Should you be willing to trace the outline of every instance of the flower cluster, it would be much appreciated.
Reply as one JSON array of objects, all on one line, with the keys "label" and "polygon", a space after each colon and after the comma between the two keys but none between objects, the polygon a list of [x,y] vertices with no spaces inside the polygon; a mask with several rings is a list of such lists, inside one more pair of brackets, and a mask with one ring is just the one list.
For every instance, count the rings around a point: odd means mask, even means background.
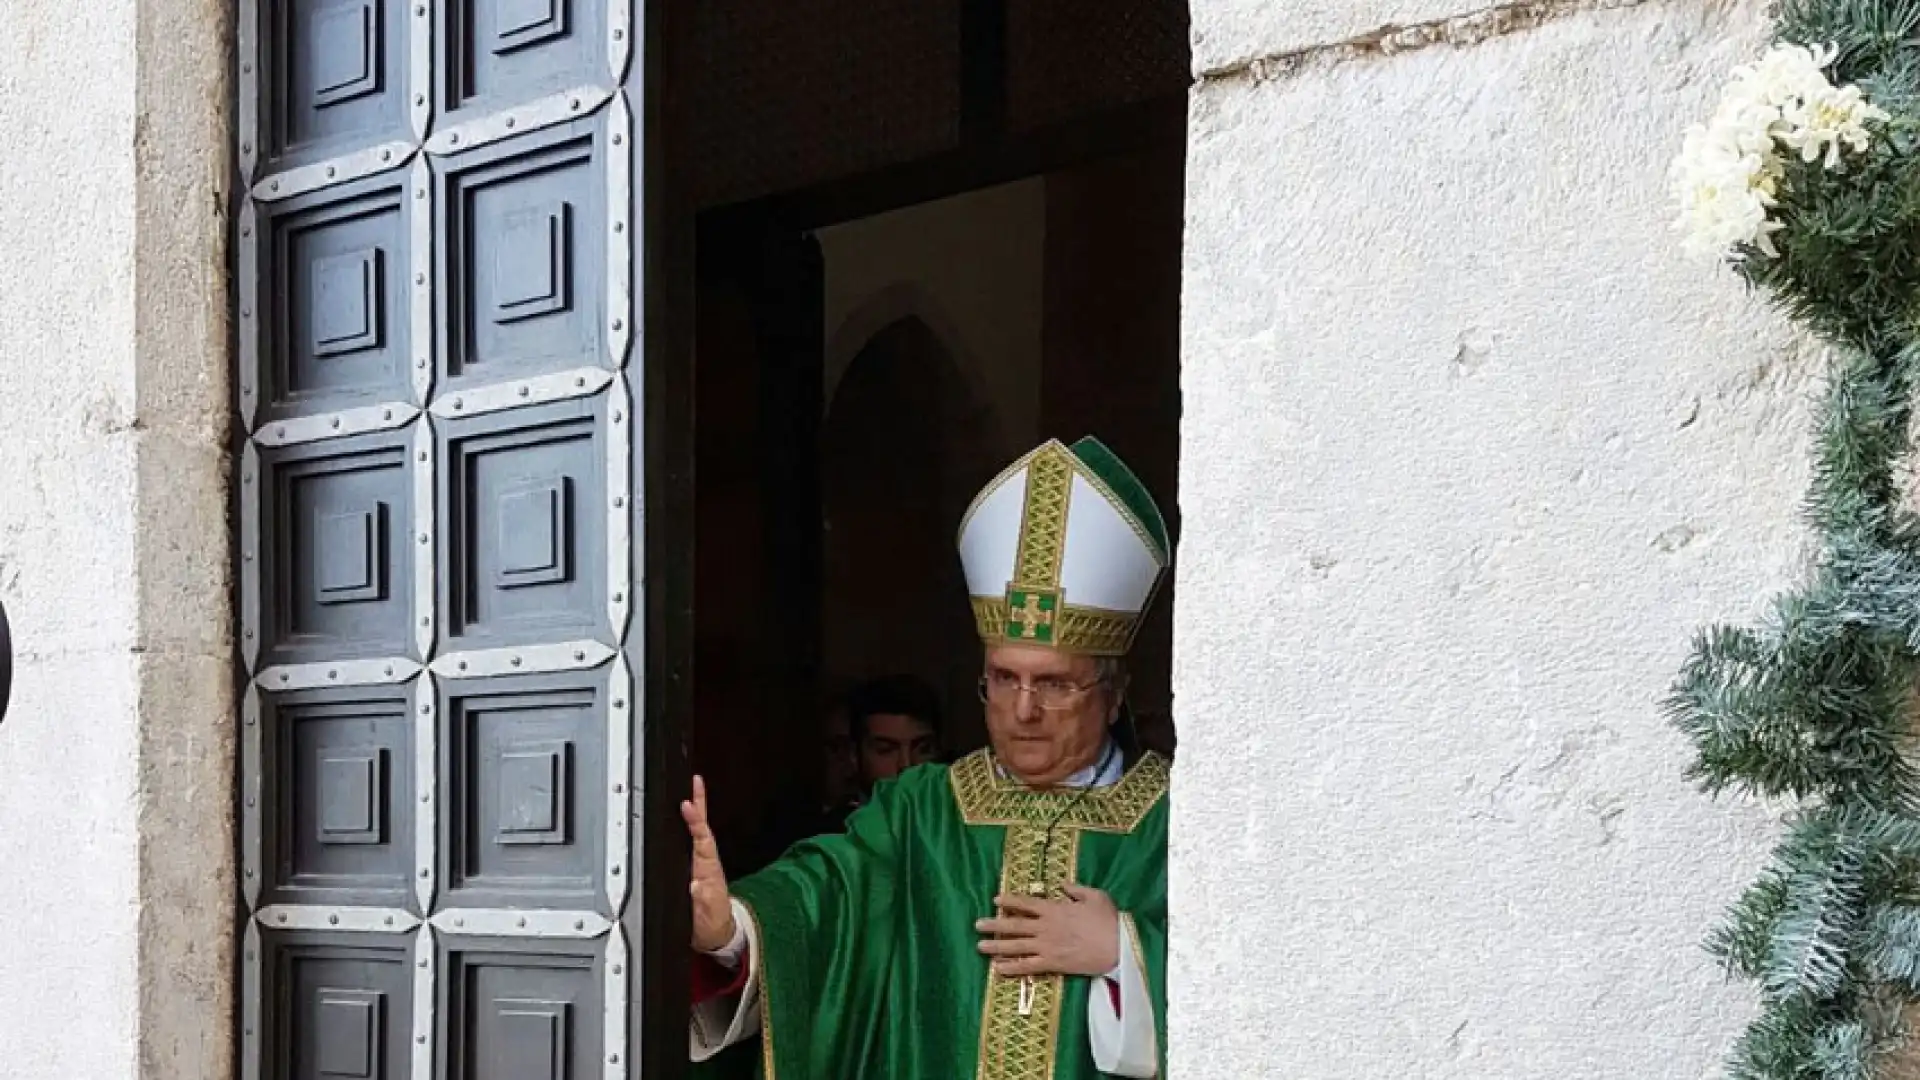
[{"label": "flower cluster", "polygon": [[1674,192],[1681,206],[1680,228],[1691,253],[1721,256],[1749,246],[1772,258],[1776,253],[1770,236],[1782,226],[1771,215],[1787,152],[1830,169],[1838,167],[1844,151],[1860,152],[1871,144],[1867,123],[1887,120],[1889,114],[1867,101],[1857,86],[1836,87],[1823,71],[1834,60],[1835,50],[1778,43],[1758,62],[1737,68],[1710,122],[1689,129],[1672,174]]}]

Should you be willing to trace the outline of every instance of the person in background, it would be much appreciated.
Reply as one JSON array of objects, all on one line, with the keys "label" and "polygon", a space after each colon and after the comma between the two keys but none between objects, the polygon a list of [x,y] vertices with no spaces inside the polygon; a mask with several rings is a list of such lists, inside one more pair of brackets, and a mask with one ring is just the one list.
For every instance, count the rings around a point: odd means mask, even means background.
[{"label": "person in background", "polygon": [[843,832],[848,816],[869,797],[876,783],[894,778],[914,766],[938,759],[940,738],[940,711],[937,693],[926,682],[910,675],[893,675],[861,683],[828,708],[823,733],[823,776],[818,798],[798,794],[778,800],[770,809],[756,838],[747,847],[740,865],[750,870],[768,864],[798,842],[817,836]]},{"label": "person in background", "polygon": [[860,785],[857,801],[864,802],[878,782],[895,778],[910,768],[936,760],[940,754],[941,712],[937,691],[925,681],[912,675],[898,674],[867,681],[854,689],[847,698],[847,712]]}]

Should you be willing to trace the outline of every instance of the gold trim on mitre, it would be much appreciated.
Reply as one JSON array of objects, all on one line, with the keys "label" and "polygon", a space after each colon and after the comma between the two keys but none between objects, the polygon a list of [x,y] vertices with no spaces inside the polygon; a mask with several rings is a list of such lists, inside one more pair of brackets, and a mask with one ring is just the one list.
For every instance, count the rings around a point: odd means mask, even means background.
[{"label": "gold trim on mitre", "polygon": [[1032,591],[1058,591],[1065,551],[1067,526],[1074,473],[1074,455],[1056,442],[1051,442],[1027,460],[1026,482],[1014,576],[1011,583]]},{"label": "gold trim on mitre", "polygon": [[[1021,604],[1021,613],[1032,617],[1033,622],[1014,619],[1014,607],[1006,596],[998,597],[971,597],[978,636],[989,643],[1042,644],[1067,651],[1092,656],[1123,656],[1128,653],[1143,616],[1130,613],[1061,603],[1055,609],[1035,611],[1037,604]],[[1050,626],[1051,632],[1045,640],[1040,639],[1040,626]],[[1022,634],[1017,636],[1007,631],[1015,625],[1021,626]],[[1031,599],[1035,593],[1025,592],[1022,596]]]}]

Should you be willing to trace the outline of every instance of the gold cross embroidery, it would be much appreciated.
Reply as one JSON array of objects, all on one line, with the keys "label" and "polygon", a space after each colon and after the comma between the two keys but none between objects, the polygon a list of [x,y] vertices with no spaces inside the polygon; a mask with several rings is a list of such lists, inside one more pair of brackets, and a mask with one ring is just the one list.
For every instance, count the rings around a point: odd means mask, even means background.
[{"label": "gold cross embroidery", "polygon": [[1008,620],[1021,627],[1020,637],[1026,639],[1037,639],[1039,629],[1044,626],[1049,626],[1053,623],[1054,611],[1042,608],[1040,597],[1032,593],[1025,593],[1023,605],[1010,611]]}]

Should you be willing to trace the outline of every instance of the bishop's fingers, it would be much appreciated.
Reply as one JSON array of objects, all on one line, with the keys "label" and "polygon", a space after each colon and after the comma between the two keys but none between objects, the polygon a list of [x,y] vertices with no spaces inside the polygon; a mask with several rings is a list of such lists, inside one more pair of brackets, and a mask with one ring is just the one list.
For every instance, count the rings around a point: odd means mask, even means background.
[{"label": "bishop's fingers", "polygon": [[1003,894],[995,898],[995,905],[1003,911],[1030,918],[1036,918],[1045,914],[1053,904],[1042,899],[1011,894]]},{"label": "bishop's fingers", "polygon": [[1029,919],[1014,919],[990,918],[977,921],[974,927],[981,933],[993,936],[1018,938],[1031,937],[1037,932],[1036,920]]},{"label": "bishop's fingers", "polygon": [[1062,973],[1054,962],[1037,956],[995,959],[992,964],[994,972],[1004,977],[1047,976]]},{"label": "bishop's fingers", "polygon": [[998,958],[1013,958],[1032,957],[1037,953],[1032,939],[1006,938],[1008,939],[984,938],[978,944],[978,951],[985,955]]}]

